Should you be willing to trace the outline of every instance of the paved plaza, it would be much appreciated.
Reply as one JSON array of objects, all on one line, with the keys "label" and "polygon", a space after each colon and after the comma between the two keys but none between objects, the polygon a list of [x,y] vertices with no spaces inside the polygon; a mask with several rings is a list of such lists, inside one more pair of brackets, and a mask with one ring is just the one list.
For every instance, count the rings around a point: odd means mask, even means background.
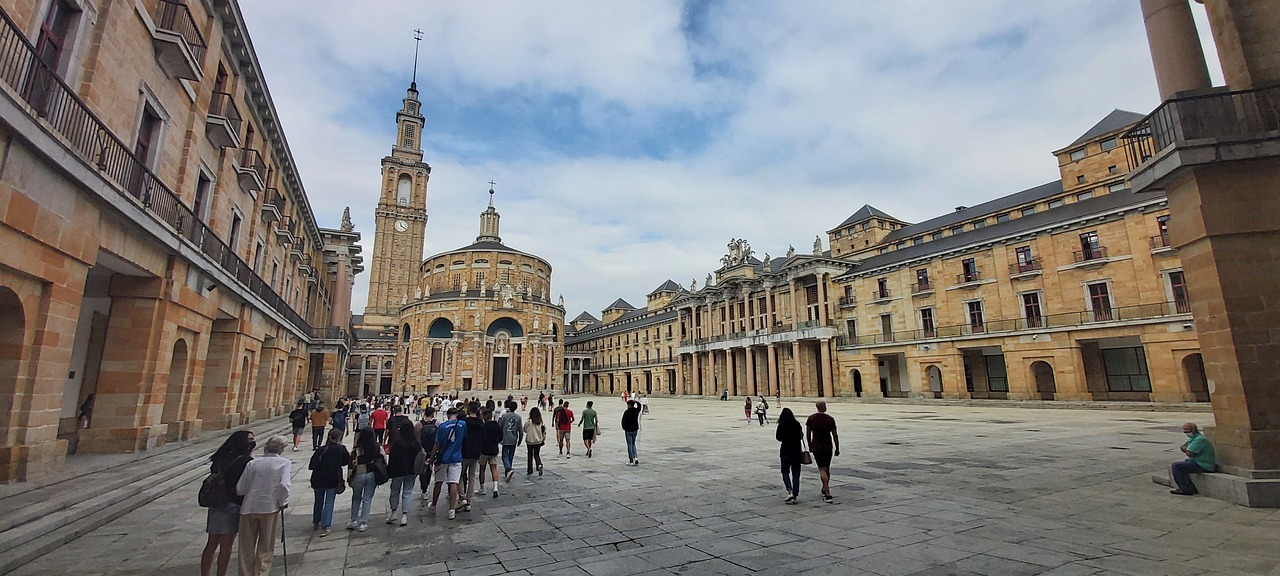
[{"label": "paved plaza", "polygon": [[[804,467],[799,505],[785,506],[773,426],[746,425],[740,401],[654,398],[642,425],[639,467],[628,467],[619,421],[623,406],[619,398],[594,398],[606,430],[593,458],[586,458],[576,431],[572,458],[557,457],[554,445],[544,448],[546,476],[524,476],[524,448],[518,452],[518,474],[497,499],[477,496],[473,510],[452,521],[415,510],[406,528],[382,523],[390,486],[378,487],[371,526],[367,533],[347,532],[351,491],[339,496],[332,535],[322,538],[310,529],[312,497],[306,467],[309,451],[285,453],[294,461],[293,499],[286,520],[289,574],[317,575],[664,574],[978,574],[1001,575],[1038,574],[1280,574],[1280,511],[1243,508],[1200,497],[1182,498],[1151,482],[1150,475],[1176,456],[1181,421],[1211,424],[1211,414],[893,404],[832,403],[830,411],[839,423],[842,453],[832,464],[834,504],[822,504],[816,468]],[[22,576],[57,574],[197,574],[206,512],[196,506],[197,480],[15,571]],[[814,404],[785,402],[803,420]],[[272,574],[285,573],[279,545]],[[580,414],[586,397],[572,397],[572,408]]]}]

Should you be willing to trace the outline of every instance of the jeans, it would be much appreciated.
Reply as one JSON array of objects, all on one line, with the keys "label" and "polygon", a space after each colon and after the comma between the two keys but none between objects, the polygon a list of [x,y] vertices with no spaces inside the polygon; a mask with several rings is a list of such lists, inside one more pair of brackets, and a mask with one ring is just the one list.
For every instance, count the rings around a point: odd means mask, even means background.
[{"label": "jeans", "polygon": [[410,502],[413,492],[413,485],[416,475],[406,475],[390,478],[390,491],[389,504],[392,511],[408,512],[410,506]]},{"label": "jeans", "polygon": [[506,445],[504,444],[501,446],[502,450],[501,457],[504,469],[504,472],[510,472],[513,468],[513,463],[517,446],[515,445]]},{"label": "jeans", "polygon": [[315,502],[313,508],[313,524],[317,524],[326,529],[332,525],[332,521],[336,495],[336,489],[332,488],[318,488],[314,489],[315,495]]},{"label": "jeans", "polygon": [[324,445],[325,427],[313,427],[312,428],[313,449],[318,450]]},{"label": "jeans", "polygon": [[351,486],[352,490],[351,522],[369,523],[372,502],[377,485],[372,471],[355,475]]},{"label": "jeans", "polygon": [[633,462],[638,460],[638,454],[636,446],[638,431],[625,431],[625,435],[629,462]]},{"label": "jeans", "polygon": [[1182,492],[1193,494],[1199,492],[1190,478],[1190,474],[1197,473],[1204,473],[1213,472],[1213,470],[1206,470],[1193,460],[1188,459],[1180,461],[1176,461],[1170,464],[1169,471],[1170,477],[1178,490]]},{"label": "jeans", "polygon": [[794,496],[798,496],[800,484],[799,483],[802,462],[799,457],[792,459],[785,457],[781,457],[781,471],[785,489]]},{"label": "jeans", "polygon": [[468,459],[464,458],[462,464],[462,470],[460,482],[460,494],[463,499],[469,499],[468,495],[474,489],[476,481],[476,476],[478,469],[478,459]]},{"label": "jeans", "polygon": [[540,450],[544,444],[526,444],[527,450],[527,474],[533,474],[535,461],[539,470],[541,470],[543,465],[540,456]]}]

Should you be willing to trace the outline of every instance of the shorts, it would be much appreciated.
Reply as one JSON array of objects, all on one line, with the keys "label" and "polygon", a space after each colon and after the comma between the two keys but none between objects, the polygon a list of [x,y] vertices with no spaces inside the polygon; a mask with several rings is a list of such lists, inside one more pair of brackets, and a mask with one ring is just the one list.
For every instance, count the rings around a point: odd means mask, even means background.
[{"label": "shorts", "polygon": [[482,454],[478,460],[478,466],[483,470],[486,466],[493,465],[500,465],[501,463],[499,455],[488,455]]},{"label": "shorts", "polygon": [[832,458],[832,450],[813,450],[812,455],[814,460],[814,464],[819,468],[829,468]]},{"label": "shorts", "polygon": [[571,430],[557,430],[557,437],[558,441],[561,440],[568,440],[570,437]]},{"label": "shorts", "polygon": [[583,433],[583,441],[593,441],[595,437],[595,428],[584,428]]},{"label": "shorts", "polygon": [[239,528],[240,504],[231,503],[226,506],[221,508],[208,508],[206,527],[206,533],[213,535],[221,535],[236,534]]},{"label": "shorts", "polygon": [[304,431],[304,427],[293,427],[292,432],[294,436],[299,436],[303,435]]},{"label": "shorts", "polygon": [[458,484],[461,478],[462,463],[451,463],[449,464],[439,464],[435,465],[433,474],[437,484],[438,482]]}]

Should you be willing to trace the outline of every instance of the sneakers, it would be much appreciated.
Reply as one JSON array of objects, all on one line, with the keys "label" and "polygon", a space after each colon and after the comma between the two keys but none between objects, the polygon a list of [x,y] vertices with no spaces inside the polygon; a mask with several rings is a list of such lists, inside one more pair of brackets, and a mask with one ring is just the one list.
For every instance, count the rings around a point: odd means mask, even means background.
[{"label": "sneakers", "polygon": [[331,530],[327,527],[322,527],[319,534],[319,537],[325,537],[329,535]]},{"label": "sneakers", "polygon": [[447,518],[451,520],[455,519],[455,511],[451,509],[450,509],[447,514]]},{"label": "sneakers", "polygon": [[475,495],[480,495],[484,493],[484,485],[480,484],[476,489],[474,492]]},{"label": "sneakers", "polygon": [[368,524],[363,522],[358,525],[357,531],[362,532],[366,532],[368,529]]},{"label": "sneakers", "polygon": [[495,486],[492,492],[491,498],[498,498],[499,494],[498,490]]},{"label": "sneakers", "polygon": [[785,501],[785,504],[796,504],[796,497],[793,495],[786,497]]},{"label": "sneakers", "polygon": [[543,467],[542,465],[538,465],[537,470],[539,476],[542,476],[543,474]]},{"label": "sneakers", "polygon": [[359,521],[351,521],[346,525],[346,529],[349,530],[353,530],[357,529],[359,525]]},{"label": "sneakers", "polygon": [[427,505],[426,510],[428,514],[434,514],[436,510],[436,505],[437,504],[434,503]]},{"label": "sneakers", "polygon": [[293,452],[297,452],[299,451],[299,447],[297,446],[293,446],[292,450]]},{"label": "sneakers", "polygon": [[833,497],[829,494],[825,494],[824,493],[823,498],[824,503],[831,504],[835,503]]},{"label": "sneakers", "polygon": [[422,501],[428,501],[430,498],[429,492],[425,490],[421,493],[421,497],[420,497]]},{"label": "sneakers", "polygon": [[1185,496],[1192,496],[1198,493],[1194,492],[1186,492],[1179,490],[1174,489],[1169,492],[1174,495]]},{"label": "sneakers", "polygon": [[407,512],[403,512],[400,514],[399,521],[399,526],[406,526],[408,522],[407,517]]},{"label": "sneakers", "polygon": [[592,457],[592,449],[587,449],[586,454],[587,457],[590,458]]},{"label": "sneakers", "polygon": [[513,479],[515,471],[513,470],[508,470],[506,473],[505,480],[509,483]]},{"label": "sneakers", "polygon": [[398,519],[399,513],[394,509],[389,512],[385,521],[386,524],[394,524]]}]

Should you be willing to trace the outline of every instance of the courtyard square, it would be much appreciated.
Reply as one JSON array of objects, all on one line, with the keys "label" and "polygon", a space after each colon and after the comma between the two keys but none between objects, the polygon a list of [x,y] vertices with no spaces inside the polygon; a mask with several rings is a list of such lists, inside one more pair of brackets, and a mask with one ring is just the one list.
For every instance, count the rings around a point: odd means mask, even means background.
[{"label": "courtyard square", "polygon": [[[994,574],[1280,574],[1280,515],[1274,510],[1244,508],[1205,498],[1178,498],[1149,478],[1176,457],[1184,420],[1212,426],[1211,414],[908,404],[832,402],[829,411],[838,421],[842,454],[831,463],[834,504],[823,504],[816,467],[803,467],[799,505],[785,506],[774,427],[744,420],[741,397],[728,400],[652,398],[639,440],[640,467],[626,467],[625,443],[619,423],[624,406],[619,398],[571,396],[571,408],[579,415],[587,399],[594,400],[605,430],[592,458],[585,457],[579,428],[575,428],[572,457],[559,456],[550,441],[544,449],[545,476],[525,476],[523,447],[517,451],[516,479],[500,486],[500,497],[474,496],[472,511],[447,521],[442,510],[428,517],[416,493],[408,527],[383,524],[390,485],[378,487],[370,529],[365,534],[341,529],[349,519],[350,491],[337,498],[333,534],[323,538],[311,530],[312,497],[306,467],[310,450],[284,453],[293,460],[293,496],[285,519],[289,574],[329,575],[522,574]],[[13,572],[22,576],[50,574],[195,574],[204,542],[205,511],[196,506],[197,480]],[[783,401],[802,420],[813,411],[813,401]],[[271,574],[285,574],[280,544]],[[256,430],[260,447],[271,431]]]}]

